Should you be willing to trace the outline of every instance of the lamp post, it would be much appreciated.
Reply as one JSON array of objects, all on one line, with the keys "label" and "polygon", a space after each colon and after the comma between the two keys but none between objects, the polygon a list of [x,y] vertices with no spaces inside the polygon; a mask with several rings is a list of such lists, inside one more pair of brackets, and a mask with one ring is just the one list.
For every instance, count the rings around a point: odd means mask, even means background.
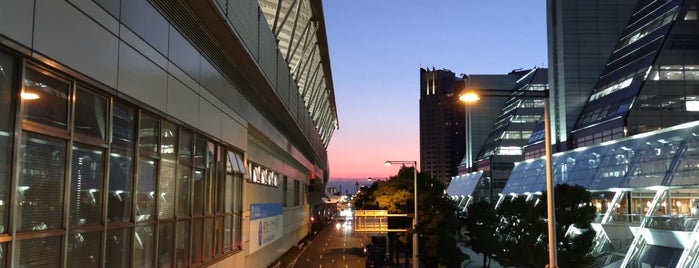
[{"label": "lamp post", "polygon": [[[555,203],[553,187],[552,162],[551,149],[549,100],[549,93],[547,89],[543,91],[518,91],[520,98],[544,98],[544,123],[545,133],[544,137],[545,157],[545,165],[547,200],[547,212],[549,262],[548,267],[553,268],[557,268],[557,257],[555,223],[555,212],[554,205]],[[487,97],[512,97],[513,90],[485,90],[477,92],[468,90],[460,95],[459,100],[463,101],[470,105],[470,103],[478,101],[480,96]]]},{"label": "lamp post", "polygon": [[417,231],[418,217],[418,211],[417,172],[417,168],[416,161],[386,161],[384,166],[389,166],[393,164],[411,164],[414,169],[413,179],[414,185],[414,215],[412,223],[413,227],[413,242],[412,246],[413,246],[412,260],[414,268],[419,268],[418,247],[418,235]]}]

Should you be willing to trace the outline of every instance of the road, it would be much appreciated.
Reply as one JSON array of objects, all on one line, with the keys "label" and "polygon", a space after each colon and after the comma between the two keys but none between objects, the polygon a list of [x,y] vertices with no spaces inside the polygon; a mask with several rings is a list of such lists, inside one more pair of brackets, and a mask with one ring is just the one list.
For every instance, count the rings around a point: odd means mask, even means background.
[{"label": "road", "polygon": [[347,221],[347,223],[337,222],[323,228],[310,243],[299,257],[293,267],[298,268],[365,268],[365,259],[363,251],[365,245],[371,242],[370,237],[352,231],[351,221]]}]

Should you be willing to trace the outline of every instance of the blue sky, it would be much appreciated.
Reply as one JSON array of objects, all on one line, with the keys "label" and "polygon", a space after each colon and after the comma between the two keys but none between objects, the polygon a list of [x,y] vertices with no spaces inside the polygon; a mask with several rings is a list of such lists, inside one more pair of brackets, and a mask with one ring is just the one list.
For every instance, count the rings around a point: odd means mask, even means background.
[{"label": "blue sky", "polygon": [[340,128],[335,131],[328,149],[331,181],[345,179],[385,178],[397,173],[398,167],[383,167],[384,160],[419,160],[419,68],[449,69],[457,74],[503,74],[515,69],[547,65],[545,1],[490,0],[486,1],[454,0],[421,1],[413,0],[332,0],[323,1],[325,20]]}]

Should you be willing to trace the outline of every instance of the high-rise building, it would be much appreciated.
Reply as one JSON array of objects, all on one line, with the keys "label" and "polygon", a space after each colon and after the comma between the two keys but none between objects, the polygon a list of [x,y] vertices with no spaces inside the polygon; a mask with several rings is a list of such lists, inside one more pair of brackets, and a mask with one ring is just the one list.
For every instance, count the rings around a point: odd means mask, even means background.
[{"label": "high-rise building", "polygon": [[696,16],[697,1],[651,1],[641,0],[638,4],[604,68],[594,86],[591,94],[577,119],[572,135],[574,147],[582,147],[636,134],[660,129],[699,119],[699,29]]},{"label": "high-rise building", "polygon": [[[459,101],[459,93],[466,87],[482,90],[494,89],[501,90],[511,89],[517,79],[522,74],[518,72],[500,75],[463,75],[459,77],[449,70],[430,70],[420,68],[420,171],[427,174],[432,178],[445,183],[458,173],[458,168],[464,155],[466,140],[466,128],[465,121],[466,105]],[[495,119],[505,100],[496,98],[491,98],[470,107],[471,121],[471,140],[474,145],[483,143],[488,134],[489,127]],[[475,149],[471,156],[474,157],[478,153]]]},{"label": "high-rise building", "polygon": [[[569,134],[558,131],[558,138],[568,134],[570,148],[554,155],[551,160],[554,184],[580,185],[590,190],[598,215],[592,225],[597,234],[592,255],[598,259],[593,267],[699,267],[699,244],[695,238],[699,229],[699,196],[697,172],[699,172],[699,111],[697,107],[699,95],[699,0],[673,0],[665,1],[639,0],[626,18],[627,22],[610,51],[607,60],[597,77],[583,83],[590,85],[586,99],[577,114],[568,113],[565,117],[567,122],[575,122]],[[500,199],[511,195],[536,194],[545,190],[545,164],[548,159],[535,157],[516,164]],[[562,57],[578,44],[565,42],[550,48],[553,60]],[[556,70],[550,69],[550,75],[557,84],[549,85],[555,92],[566,76],[561,74],[560,65]],[[554,106],[565,107],[570,87],[553,100]],[[584,21],[577,27],[594,29],[599,23],[592,19]],[[549,1],[549,9],[563,8],[562,15],[570,7],[558,6],[562,1]],[[560,33],[563,37],[568,34],[564,26]],[[565,72],[573,71],[577,68],[564,68]],[[565,22],[562,17],[555,22]],[[552,124],[560,124],[562,118]],[[560,110],[552,112],[561,115]]]},{"label": "high-rise building", "polygon": [[[586,102],[595,83],[603,69],[621,34],[635,5],[636,0],[605,0],[573,1],[547,0],[548,59],[550,99],[550,108],[552,139],[554,146],[554,151],[561,151],[571,148],[568,137],[583,106]],[[544,155],[543,144],[543,136],[544,126],[541,122],[537,127],[529,146],[525,148],[526,158],[532,158]]]}]

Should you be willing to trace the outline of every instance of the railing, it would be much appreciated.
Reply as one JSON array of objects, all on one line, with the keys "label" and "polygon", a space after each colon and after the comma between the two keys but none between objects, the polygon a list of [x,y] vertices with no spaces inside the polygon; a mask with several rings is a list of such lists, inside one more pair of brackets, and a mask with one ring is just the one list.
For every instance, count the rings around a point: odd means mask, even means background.
[{"label": "railing", "polygon": [[684,216],[662,215],[664,216],[655,216],[647,217],[646,228],[664,230],[679,231],[692,232],[699,221],[699,218]]}]

